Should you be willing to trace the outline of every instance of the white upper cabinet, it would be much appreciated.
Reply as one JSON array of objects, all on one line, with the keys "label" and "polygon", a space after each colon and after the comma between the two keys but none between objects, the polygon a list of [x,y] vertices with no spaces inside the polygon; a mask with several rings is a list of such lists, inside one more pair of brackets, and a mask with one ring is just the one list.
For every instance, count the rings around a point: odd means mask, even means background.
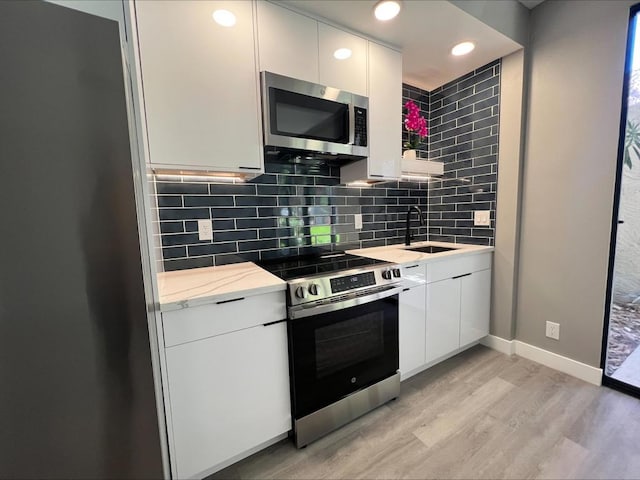
[{"label": "white upper cabinet", "polygon": [[369,107],[368,112],[369,118],[368,123],[369,157],[346,165],[341,168],[341,183],[346,183],[360,181],[377,181],[399,179],[401,174],[402,140],[402,54],[396,51],[373,42],[368,42],[368,89]]},{"label": "white upper cabinet", "polygon": [[[136,12],[150,161],[154,168],[174,168],[229,172],[257,173],[263,170],[260,113],[253,16],[253,2],[236,0],[232,1],[136,1]],[[236,24],[226,28],[213,20],[213,12],[220,9],[228,10],[236,16]]]},{"label": "white upper cabinet", "polygon": [[398,52],[373,42],[369,42],[368,82],[369,110],[369,142],[370,151],[368,165],[368,173],[369,179],[398,179],[401,175],[402,139],[402,54]]},{"label": "white upper cabinet", "polygon": [[319,78],[318,67],[318,21],[265,1],[257,1],[259,65],[260,71],[268,71],[282,75],[317,83]]},{"label": "white upper cabinet", "polygon": [[[367,96],[367,41],[362,38],[266,1],[257,1],[258,32],[258,54],[260,71],[267,71],[352,92],[363,96]],[[342,60],[335,58],[334,53],[343,47],[351,50],[351,57]]]},{"label": "white upper cabinet", "polygon": [[[320,22],[318,26],[319,50],[319,83],[367,97],[367,41],[362,38]],[[339,59],[340,53],[344,53],[347,48],[350,52],[350,57]]]}]

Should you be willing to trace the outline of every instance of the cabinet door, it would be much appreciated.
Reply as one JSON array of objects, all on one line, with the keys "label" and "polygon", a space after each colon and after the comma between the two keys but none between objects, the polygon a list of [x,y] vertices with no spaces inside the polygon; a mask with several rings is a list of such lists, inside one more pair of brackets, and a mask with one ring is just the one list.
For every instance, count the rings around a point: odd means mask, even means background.
[{"label": "cabinet door", "polygon": [[399,363],[402,379],[407,378],[406,374],[424,365],[425,363],[425,337],[426,301],[426,285],[420,285],[401,292],[399,296]]},{"label": "cabinet door", "polygon": [[316,83],[319,83],[318,68],[318,21],[265,1],[257,1],[259,62],[260,71],[268,71],[279,74]]},{"label": "cabinet door", "polygon": [[[360,37],[319,22],[318,26],[319,56],[319,76],[321,84],[347,91],[367,97],[367,41]],[[343,48],[351,49],[351,57],[344,59],[339,59],[334,56],[336,51]]]},{"label": "cabinet door", "polygon": [[176,455],[175,462],[177,478],[192,477],[277,436],[290,430],[291,424],[286,326],[285,322],[267,326],[262,325],[177,346],[166,349],[166,354],[173,436]]},{"label": "cabinet door", "polygon": [[460,302],[461,284],[460,279],[447,279],[432,283],[427,285],[427,309],[426,332],[426,363],[430,362],[459,348],[460,324]]},{"label": "cabinet door", "polygon": [[[136,1],[136,11],[150,160],[155,166],[188,168],[219,171],[256,172],[262,170],[262,155],[258,95],[258,78],[256,66],[252,3],[248,1]],[[233,27],[222,27],[213,20],[212,13],[219,9],[226,9],[235,14],[237,21]]]},{"label": "cabinet door", "polygon": [[368,161],[368,172],[370,178],[399,178],[401,174],[402,140],[402,54],[373,42],[369,42],[369,139],[370,155]]},{"label": "cabinet door", "polygon": [[491,285],[491,270],[484,270],[475,272],[468,276],[461,278],[461,318],[460,345],[464,346],[470,343],[477,341],[485,336],[489,333],[490,309]]}]

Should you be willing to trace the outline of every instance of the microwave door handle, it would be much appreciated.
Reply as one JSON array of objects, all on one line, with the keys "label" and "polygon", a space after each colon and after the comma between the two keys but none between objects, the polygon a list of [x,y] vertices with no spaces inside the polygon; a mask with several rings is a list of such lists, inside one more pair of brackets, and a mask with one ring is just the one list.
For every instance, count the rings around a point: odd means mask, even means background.
[{"label": "microwave door handle", "polygon": [[348,107],[349,121],[349,143],[350,145],[354,145],[355,141],[355,105],[351,102]]}]

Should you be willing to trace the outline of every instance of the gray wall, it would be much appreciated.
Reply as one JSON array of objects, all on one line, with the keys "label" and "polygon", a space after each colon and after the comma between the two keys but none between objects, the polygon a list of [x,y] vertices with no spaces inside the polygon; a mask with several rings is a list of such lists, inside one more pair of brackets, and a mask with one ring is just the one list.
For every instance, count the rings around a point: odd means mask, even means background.
[{"label": "gray wall", "polygon": [[517,0],[449,0],[452,4],[523,46],[527,46],[529,34],[529,20],[530,10]]},{"label": "gray wall", "polygon": [[502,59],[502,67],[500,97],[500,132],[498,175],[500,179],[497,190],[496,224],[492,290],[492,308],[490,332],[494,335],[511,340],[515,333],[515,309],[516,301],[518,245],[519,241],[521,176],[523,124],[524,116],[523,102],[524,86],[524,50],[520,50]]},{"label": "gray wall", "polygon": [[[593,366],[599,366],[605,299],[609,245],[621,104],[627,25],[631,1],[559,1],[546,1],[532,11],[530,49],[531,56],[527,130],[523,184],[523,199],[518,284],[516,339]],[[545,338],[546,320],[560,323],[560,341]]]}]

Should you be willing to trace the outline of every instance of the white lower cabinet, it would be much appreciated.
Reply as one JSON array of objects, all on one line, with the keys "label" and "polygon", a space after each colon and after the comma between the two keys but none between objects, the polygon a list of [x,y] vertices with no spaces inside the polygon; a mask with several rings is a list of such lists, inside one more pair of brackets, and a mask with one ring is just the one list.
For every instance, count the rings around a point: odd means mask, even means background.
[{"label": "white lower cabinet", "polygon": [[[183,342],[164,349],[168,399],[172,472],[174,478],[204,477],[252,453],[291,429],[291,416],[286,322],[282,321],[284,313],[284,293],[279,292],[163,313],[165,338]],[[184,331],[191,332],[190,336],[177,337],[175,324],[181,321]],[[241,329],[235,330],[229,328],[234,324]]]},{"label": "white lower cabinet", "polygon": [[460,318],[460,283],[458,279],[447,279],[429,284],[427,288],[426,331],[426,363],[431,362],[459,348]]},{"label": "white lower cabinet", "polygon": [[419,285],[403,290],[399,296],[399,366],[402,378],[406,377],[413,371],[419,368],[425,364],[425,331],[426,285]]},{"label": "white lower cabinet", "polygon": [[460,346],[464,346],[471,343],[478,341],[489,333],[490,309],[491,283],[491,270],[483,270],[481,271],[473,272],[469,275],[461,278],[460,327]]},{"label": "white lower cabinet", "polygon": [[412,286],[402,291],[399,297],[399,351],[401,376],[403,380],[475,343],[489,333],[492,253],[483,254],[445,259],[426,264],[426,285],[415,285],[424,280],[425,264],[403,267],[403,277]]},{"label": "white lower cabinet", "polygon": [[489,333],[492,253],[485,253],[429,263],[427,267],[427,351],[426,355],[427,363],[434,361],[478,341]]}]

